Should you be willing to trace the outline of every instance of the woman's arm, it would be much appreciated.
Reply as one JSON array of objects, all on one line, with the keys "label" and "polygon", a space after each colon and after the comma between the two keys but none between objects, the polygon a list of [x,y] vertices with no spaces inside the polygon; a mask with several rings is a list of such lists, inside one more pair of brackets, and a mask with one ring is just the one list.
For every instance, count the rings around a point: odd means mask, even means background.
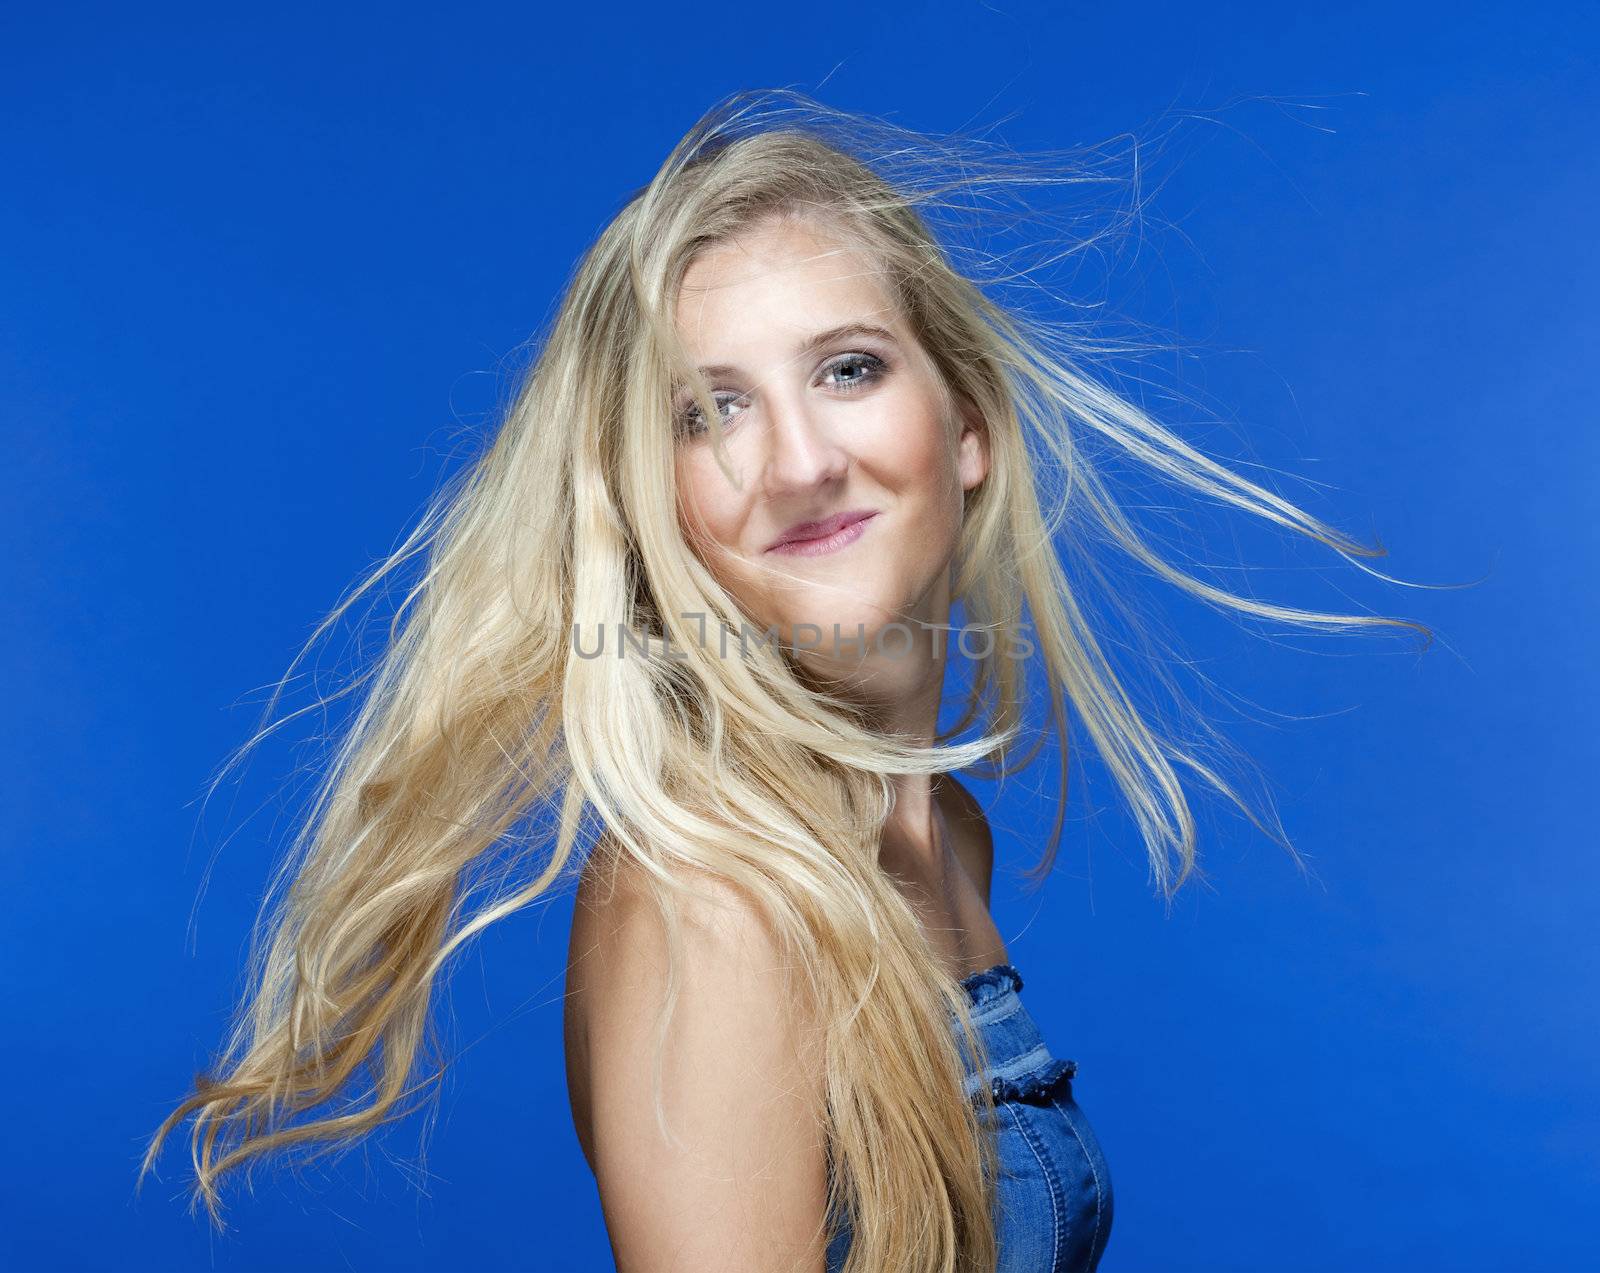
[{"label": "woman's arm", "polygon": [[668,1144],[658,1125],[651,1092],[655,1018],[665,993],[666,944],[658,910],[619,870],[617,886],[602,899],[586,878],[575,909],[567,1004],[568,1072],[575,1120],[597,1183],[619,1273],[817,1271],[824,1267],[826,1170],[820,1054],[783,978],[776,949],[748,900],[723,883],[709,887],[714,902],[684,904],[682,979],[663,1063],[662,1092],[668,1125],[681,1144]]}]

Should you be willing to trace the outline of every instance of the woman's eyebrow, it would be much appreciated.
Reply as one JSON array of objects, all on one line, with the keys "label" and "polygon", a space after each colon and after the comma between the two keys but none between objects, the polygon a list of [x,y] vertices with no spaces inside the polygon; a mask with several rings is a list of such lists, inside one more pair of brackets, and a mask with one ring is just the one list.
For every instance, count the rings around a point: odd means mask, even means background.
[{"label": "woman's eyebrow", "polygon": [[[802,340],[796,349],[796,359],[802,359],[837,341],[858,336],[868,336],[895,342],[896,338],[890,330],[875,324],[860,322],[851,322],[816,332]],[[699,366],[698,371],[706,377],[727,376],[737,374],[738,369],[727,365]]]},{"label": "woman's eyebrow", "polygon": [[817,352],[823,347],[843,339],[864,335],[894,341],[894,334],[882,326],[868,323],[854,322],[844,324],[815,333],[801,342],[798,352],[801,357]]}]

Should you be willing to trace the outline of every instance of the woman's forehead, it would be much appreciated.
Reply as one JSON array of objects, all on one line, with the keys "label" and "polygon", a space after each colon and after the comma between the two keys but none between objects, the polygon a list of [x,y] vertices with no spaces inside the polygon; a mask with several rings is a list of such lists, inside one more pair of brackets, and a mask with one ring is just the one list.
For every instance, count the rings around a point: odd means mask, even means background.
[{"label": "woman's forehead", "polygon": [[876,274],[876,263],[860,242],[810,218],[766,219],[728,238],[701,247],[684,271],[679,300],[724,288],[749,284],[779,272]]},{"label": "woman's forehead", "polygon": [[723,362],[719,349],[763,342],[775,337],[802,339],[816,331],[853,323],[899,330],[899,316],[876,262],[864,251],[834,235],[808,226],[762,226],[727,242],[706,248],[688,268],[674,307],[675,323],[693,361]]}]

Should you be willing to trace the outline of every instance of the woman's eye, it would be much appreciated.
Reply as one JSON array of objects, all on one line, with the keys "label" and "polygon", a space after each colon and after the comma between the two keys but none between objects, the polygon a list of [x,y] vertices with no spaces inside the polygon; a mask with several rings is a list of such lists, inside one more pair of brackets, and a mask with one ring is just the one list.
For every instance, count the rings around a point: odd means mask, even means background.
[{"label": "woman's eye", "polygon": [[885,365],[882,359],[868,353],[850,353],[830,363],[826,369],[824,379],[833,388],[850,390],[875,380],[881,375]]},{"label": "woman's eye", "polygon": [[[737,405],[741,410],[748,405],[748,400],[742,395],[725,392],[713,394],[719,417],[725,423],[731,419],[733,413],[726,409]],[[698,433],[705,428],[703,413],[697,403],[692,402],[680,412],[680,424],[687,432]]]}]

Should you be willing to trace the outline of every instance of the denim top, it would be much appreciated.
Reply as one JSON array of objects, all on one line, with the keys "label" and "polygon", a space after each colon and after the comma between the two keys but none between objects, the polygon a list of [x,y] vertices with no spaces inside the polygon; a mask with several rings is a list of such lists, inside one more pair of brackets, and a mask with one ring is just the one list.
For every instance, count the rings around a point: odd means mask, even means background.
[{"label": "denim top", "polygon": [[[987,1084],[995,1097],[994,1121],[984,1120],[985,1130],[996,1133],[999,1176],[993,1200],[999,1259],[996,1273],[1062,1273],[1095,1270],[1109,1238],[1113,1211],[1112,1180],[1099,1144],[1072,1091],[1077,1062],[1053,1056],[1019,996],[1024,981],[1016,967],[1006,962],[967,976],[961,983],[968,993],[973,1024],[988,1050],[989,1065],[978,1074],[953,1013],[949,1024],[967,1064],[966,1090],[975,1101],[981,1085]],[[847,1217],[839,1217],[827,1250],[827,1273],[840,1273],[853,1236]]]}]

